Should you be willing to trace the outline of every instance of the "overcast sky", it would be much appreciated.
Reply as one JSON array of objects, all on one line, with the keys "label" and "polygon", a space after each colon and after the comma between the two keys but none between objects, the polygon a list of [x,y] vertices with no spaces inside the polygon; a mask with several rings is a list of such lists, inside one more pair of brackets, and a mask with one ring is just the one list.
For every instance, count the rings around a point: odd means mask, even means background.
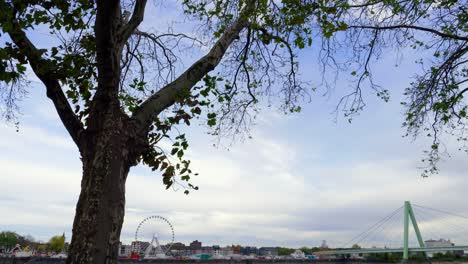
[{"label": "overcast sky", "polygon": [[[403,205],[405,201],[468,216],[466,171],[468,167],[466,154],[458,153],[452,139],[445,141],[453,157],[441,163],[441,173],[427,178],[420,178],[422,151],[430,145],[423,140],[413,141],[409,138],[403,138],[401,94],[419,68],[413,64],[412,53],[404,53],[405,59],[397,64],[393,53],[386,54],[375,67],[377,81],[392,91],[392,100],[387,104],[370,94],[366,95],[367,109],[350,124],[343,118],[335,119],[333,112],[339,97],[347,87],[347,78],[340,79],[339,87],[325,97],[320,89],[312,95],[312,102],[303,105],[302,113],[286,116],[272,108],[261,111],[251,132],[252,138],[235,142],[231,147],[212,147],[216,139],[206,134],[207,130],[198,123],[188,128],[190,147],[188,154],[194,170],[201,174],[192,181],[201,188],[187,196],[181,190],[165,189],[160,175],[142,166],[132,168],[127,181],[127,205],[122,237],[123,242],[131,241],[138,223],[149,215],[161,215],[174,225],[176,240],[186,243],[197,239],[208,245],[217,244],[235,244],[263,246],[319,246],[324,239],[331,246],[340,246],[382,218]],[[33,80],[29,95],[21,104],[23,112],[19,132],[12,126],[0,124],[0,230],[12,230],[24,235],[30,234],[38,239],[47,240],[53,235],[65,232],[69,241],[75,207],[79,193],[81,173],[81,165],[77,149],[61,124],[51,102],[46,99],[43,86]],[[440,218],[429,214],[421,215],[423,238],[449,238],[461,241],[456,235],[460,230],[452,226],[468,227],[467,222]],[[320,77],[313,52],[308,50],[300,53],[303,76],[318,84]],[[395,217],[383,239],[376,234],[374,243],[401,246],[401,218]],[[48,38],[35,36],[36,41],[47,44]],[[159,15],[171,16],[170,12]]]}]

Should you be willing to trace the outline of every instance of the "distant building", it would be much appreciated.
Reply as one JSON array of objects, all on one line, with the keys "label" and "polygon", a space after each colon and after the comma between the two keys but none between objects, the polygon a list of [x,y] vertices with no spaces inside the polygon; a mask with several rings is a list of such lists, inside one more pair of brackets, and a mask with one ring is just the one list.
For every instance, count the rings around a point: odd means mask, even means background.
[{"label": "distant building", "polygon": [[447,240],[440,238],[442,239],[436,240],[430,239],[425,241],[425,246],[428,247],[450,247],[455,245],[449,240]]},{"label": "distant building", "polygon": [[232,245],[231,248],[232,246],[233,254],[239,255],[240,253],[241,255],[241,246],[239,245]]},{"label": "distant building", "polygon": [[176,252],[183,252],[187,250],[187,249],[186,245],[180,242],[176,242],[172,244],[170,250]]},{"label": "distant building", "polygon": [[252,255],[256,255],[260,254],[258,253],[258,249],[259,248],[255,247],[245,246],[247,247],[242,247],[241,250],[241,254],[244,255],[248,255],[246,256]]},{"label": "distant building", "polygon": [[214,245],[212,246],[213,252],[213,254],[217,255],[221,255],[221,247],[218,245]]},{"label": "distant building", "polygon": [[327,244],[326,240],[323,240],[321,245],[320,248],[321,249],[328,249],[329,248]]},{"label": "distant building", "polygon": [[276,247],[263,247],[259,248],[259,255],[264,256],[277,256],[278,254],[278,248]]},{"label": "distant building", "polygon": [[205,246],[201,247],[201,253],[204,254],[213,254],[214,252],[212,247],[210,246]]},{"label": "distant building", "polygon": [[[436,240],[432,239],[428,240],[425,241],[425,245],[427,248],[442,247],[450,247],[454,246],[454,242],[453,244],[450,240],[446,240],[441,238],[442,239]],[[430,258],[431,257],[436,253],[440,253],[444,254],[448,252],[446,251],[435,251],[427,253]]]},{"label": "distant building", "polygon": [[133,241],[131,245],[131,249],[133,253],[141,254],[145,252],[150,243],[149,242],[137,241]]},{"label": "distant building", "polygon": [[202,245],[202,242],[201,242],[197,240],[196,240],[192,242],[191,242],[189,246],[191,250],[196,250],[201,249]]},{"label": "distant building", "polygon": [[131,255],[132,251],[132,245],[125,245],[120,243],[119,247],[119,251],[118,256],[121,257],[127,257]]},{"label": "distant building", "polygon": [[201,242],[197,240],[196,240],[192,242],[191,242],[189,246],[190,254],[199,254],[203,251],[201,249],[202,247],[202,242]]},{"label": "distant building", "polygon": [[189,255],[190,253],[189,247],[188,247],[184,244],[180,242],[176,242],[172,244],[170,248],[170,253],[175,256],[182,256]]},{"label": "distant building", "polygon": [[220,255],[226,256],[234,254],[233,253],[233,251],[231,247],[229,246],[225,247],[222,247],[220,250]]},{"label": "distant building", "polygon": [[186,250],[186,248],[185,244],[184,244],[180,242],[174,242],[176,243],[172,243],[171,248],[171,250]]}]

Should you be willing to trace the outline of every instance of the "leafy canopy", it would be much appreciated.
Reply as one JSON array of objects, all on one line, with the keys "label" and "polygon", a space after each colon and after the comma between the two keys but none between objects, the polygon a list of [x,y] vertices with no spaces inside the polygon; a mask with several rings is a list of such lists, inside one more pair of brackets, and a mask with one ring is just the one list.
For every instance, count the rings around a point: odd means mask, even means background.
[{"label": "leafy canopy", "polygon": [[16,233],[8,231],[2,231],[4,232],[0,232],[0,247],[3,247],[9,249],[13,248],[18,242],[19,241],[18,236]]},{"label": "leafy canopy", "polygon": [[53,236],[49,241],[48,246],[50,250],[56,253],[59,253],[63,251],[65,247],[65,237],[63,236],[59,236]]}]

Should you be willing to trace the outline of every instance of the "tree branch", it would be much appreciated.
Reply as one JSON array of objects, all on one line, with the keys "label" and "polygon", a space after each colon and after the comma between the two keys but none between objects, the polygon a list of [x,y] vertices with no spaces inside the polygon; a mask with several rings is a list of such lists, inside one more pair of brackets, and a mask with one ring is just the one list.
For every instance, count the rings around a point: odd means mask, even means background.
[{"label": "tree branch", "polygon": [[[60,118],[72,138],[78,147],[80,147],[79,143],[81,134],[84,130],[83,125],[76,115],[74,113],[60,85],[57,74],[54,72],[54,68],[50,62],[42,58],[42,52],[36,48],[26,35],[26,34],[21,28],[18,22],[13,18],[6,22],[12,23],[12,29],[7,32],[12,40],[26,57],[33,71],[44,84],[46,87],[47,97],[51,99]],[[3,0],[2,2],[3,6],[8,6]]]},{"label": "tree branch", "polygon": [[347,27],[349,28],[364,29],[383,30],[400,29],[398,28],[407,29],[413,29],[432,33],[433,34],[440,36],[444,38],[448,38],[465,41],[468,41],[468,36],[462,36],[441,32],[431,28],[427,28],[419,26],[400,24],[402,25],[382,26],[351,26]]},{"label": "tree branch", "polygon": [[189,90],[209,72],[213,70],[219,63],[223,57],[226,51],[235,39],[239,38],[240,32],[249,25],[249,23],[245,12],[241,12],[240,17],[228,27],[220,38],[206,55],[197,61],[175,80],[151,96],[141,104],[132,117],[140,121],[142,125],[149,126],[154,119],[165,109],[175,103],[178,95],[185,90]]},{"label": "tree branch", "polygon": [[349,5],[349,8],[359,8],[371,6],[382,2],[383,1],[378,0],[380,1],[372,1],[365,3],[353,5]]},{"label": "tree branch", "polygon": [[292,85],[296,87],[296,73],[294,67],[295,61],[295,57],[293,49],[290,43],[285,39],[281,37],[268,32],[268,30],[264,28],[255,26],[260,32],[266,36],[278,42],[278,43],[282,43],[287,49],[289,56],[290,64],[290,73],[289,73],[291,81],[293,82]]},{"label": "tree branch", "polygon": [[127,24],[123,25],[123,26],[120,32],[122,44],[123,42],[124,44],[127,40],[144,19],[144,14],[147,0],[137,0],[135,4],[134,10],[132,15],[131,18]]}]

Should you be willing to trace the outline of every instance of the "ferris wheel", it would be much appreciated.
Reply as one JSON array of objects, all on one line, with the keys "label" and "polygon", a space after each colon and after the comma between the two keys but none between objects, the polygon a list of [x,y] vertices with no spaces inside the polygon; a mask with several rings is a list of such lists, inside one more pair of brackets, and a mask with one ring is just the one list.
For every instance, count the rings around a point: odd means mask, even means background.
[{"label": "ferris wheel", "polygon": [[166,218],[157,215],[153,215],[146,218],[141,221],[138,226],[135,233],[135,241],[150,242],[148,246],[145,251],[145,258],[164,258],[174,242],[174,230],[172,225]]}]

